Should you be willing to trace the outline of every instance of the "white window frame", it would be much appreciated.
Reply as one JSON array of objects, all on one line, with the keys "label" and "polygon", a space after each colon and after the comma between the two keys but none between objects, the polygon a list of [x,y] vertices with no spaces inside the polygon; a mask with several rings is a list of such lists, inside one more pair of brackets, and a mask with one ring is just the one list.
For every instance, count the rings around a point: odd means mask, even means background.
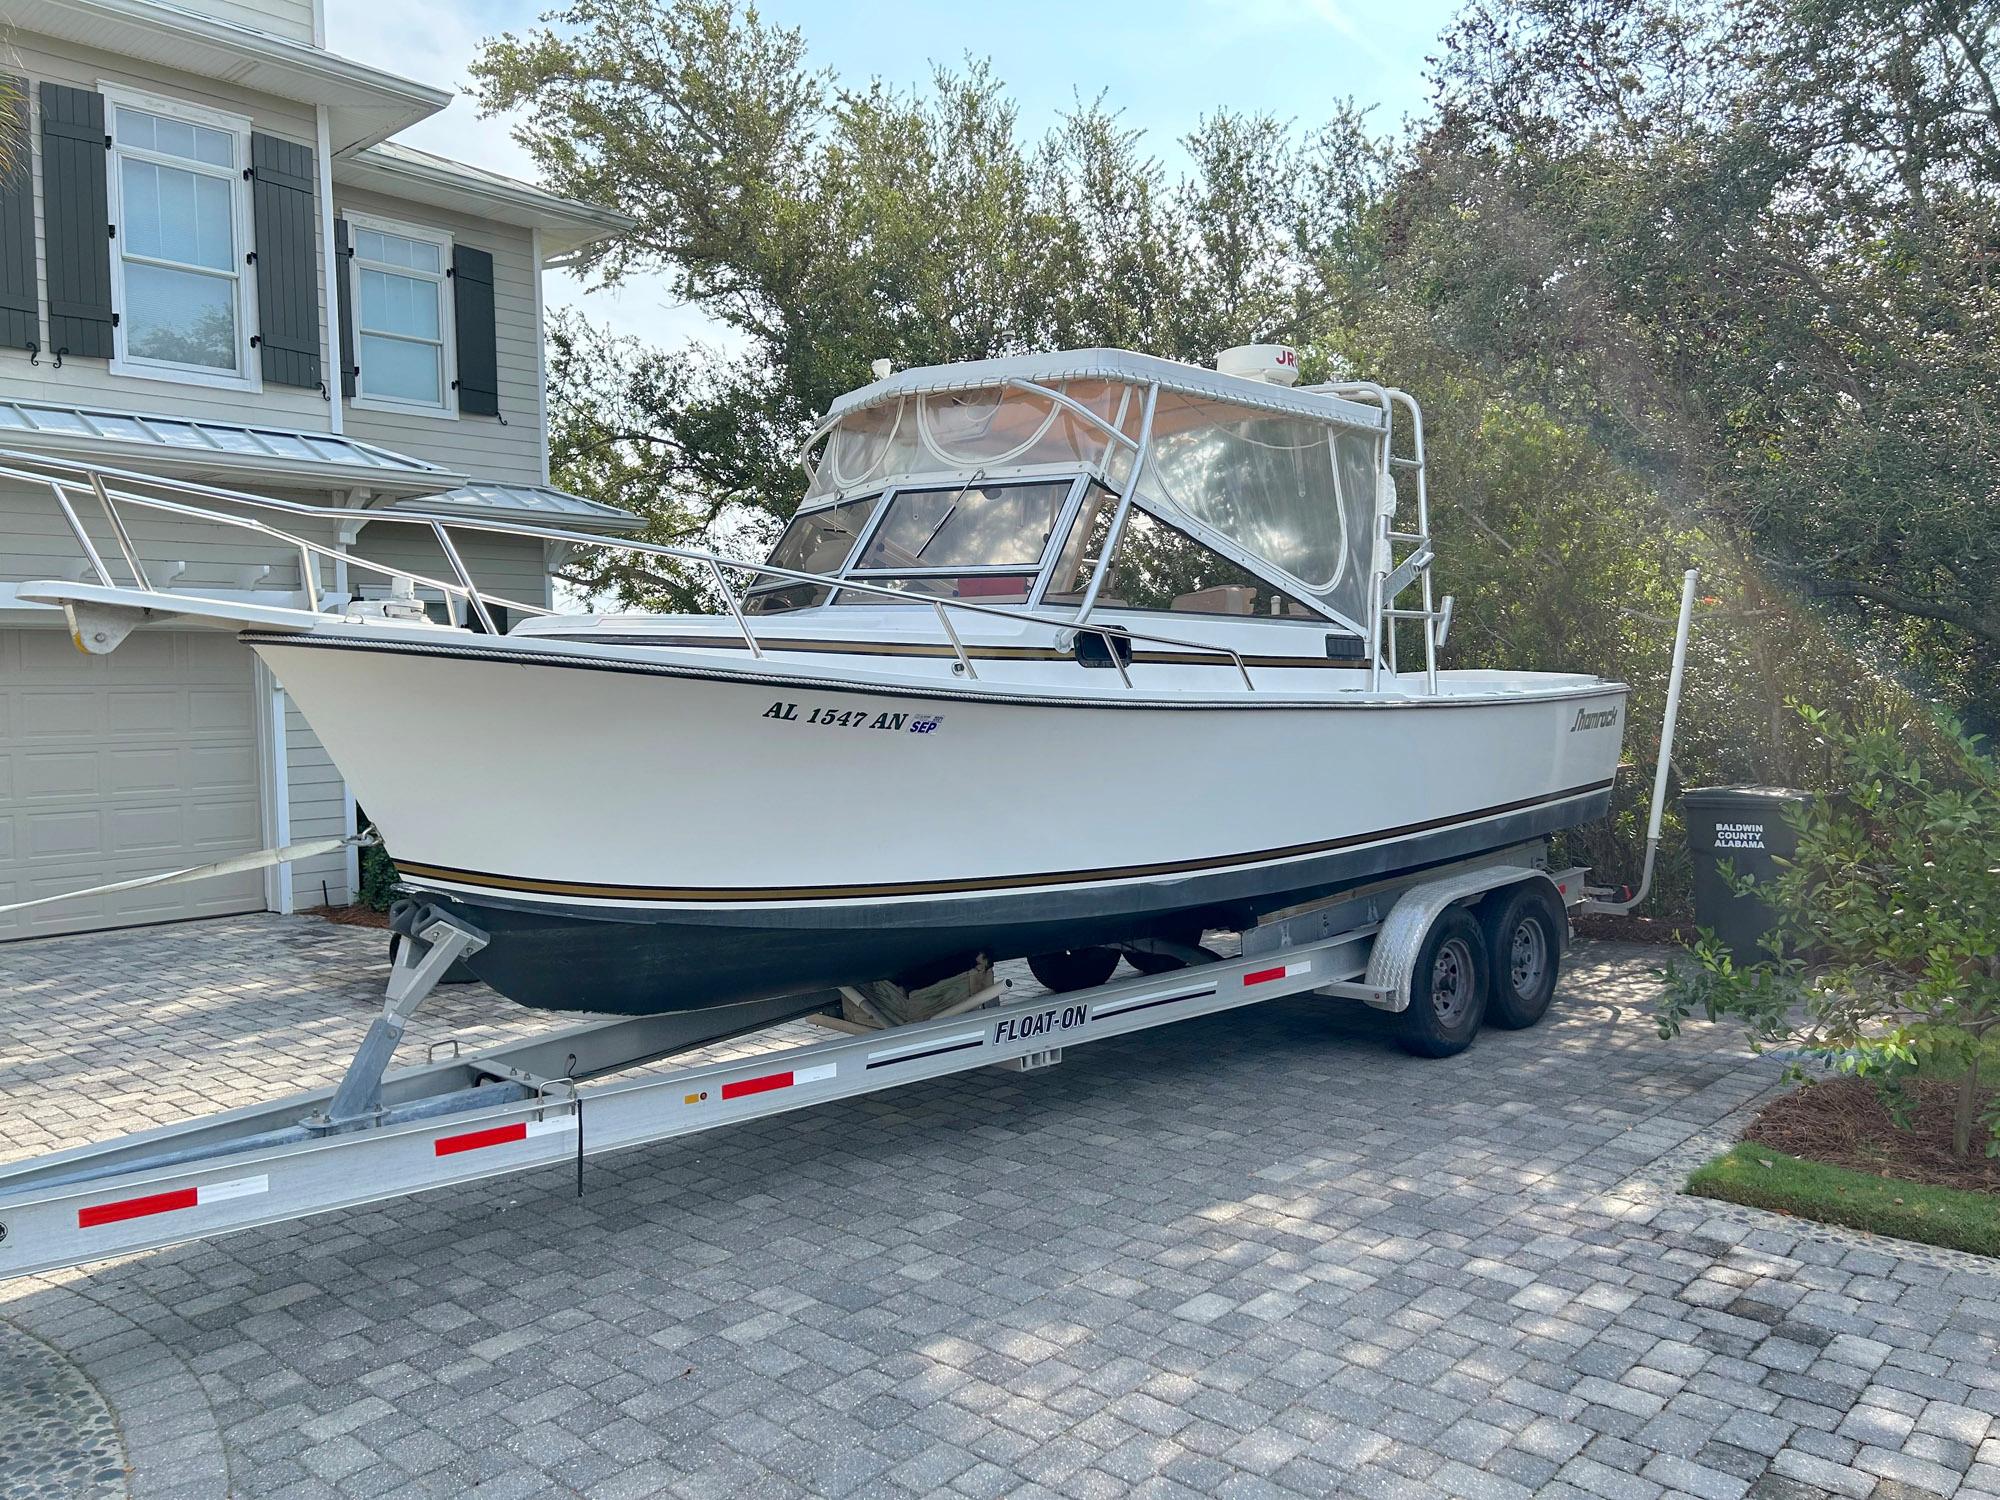
[{"label": "white window frame", "polygon": [[[354,335],[356,362],[360,367],[355,396],[349,399],[350,406],[373,411],[454,420],[458,417],[454,288],[449,274],[453,263],[454,237],[450,231],[350,210],[342,213],[350,227],[350,253],[345,288],[353,303],[350,314]],[[428,279],[428,273],[414,272],[409,268],[365,262],[360,255],[354,230],[365,229],[438,246],[440,250],[439,287],[442,403],[429,403],[367,393],[367,361],[361,350],[364,330],[361,272],[371,266],[386,273]]]},{"label": "white window frame", "polygon": [[[250,164],[250,118],[102,82],[98,86],[106,104],[106,128],[112,144],[107,154],[106,183],[111,222],[120,227],[120,240],[114,241],[110,261],[114,311],[118,314],[109,369],[113,375],[260,393],[263,388],[257,349],[257,304],[255,266],[248,258],[255,244],[249,180],[243,174]],[[116,109],[121,106],[230,133],[236,141],[236,160],[229,174],[237,264],[233,267],[236,289],[238,371],[231,373],[131,356],[127,351],[129,300],[126,294],[122,157],[126,156],[199,173],[204,165],[118,143]],[[207,175],[224,175],[218,169],[207,167]]]}]

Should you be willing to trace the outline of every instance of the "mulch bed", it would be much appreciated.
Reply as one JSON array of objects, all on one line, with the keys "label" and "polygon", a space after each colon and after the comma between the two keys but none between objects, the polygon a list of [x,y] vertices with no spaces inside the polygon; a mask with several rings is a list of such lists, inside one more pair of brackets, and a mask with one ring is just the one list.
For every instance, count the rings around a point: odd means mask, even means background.
[{"label": "mulch bed", "polygon": [[1572,931],[1579,937],[1652,944],[1691,944],[1697,936],[1694,928],[1655,918],[1634,915],[1590,914],[1572,916]]},{"label": "mulch bed", "polygon": [[1872,1082],[1843,1078],[1812,1082],[1768,1106],[1744,1133],[1745,1140],[1758,1142],[1797,1157],[1893,1179],[1950,1188],[2000,1193],[2000,1161],[1983,1155],[1984,1135],[1976,1126],[1970,1158],[1961,1161],[1952,1154],[1952,1125],[1957,1083],[1923,1080],[1908,1086],[1915,1101],[1911,1129],[1898,1131]]},{"label": "mulch bed", "polygon": [[305,909],[301,915],[318,917],[336,924],[387,930],[390,924],[387,912],[377,911],[365,905],[357,903],[343,906],[321,906]]}]

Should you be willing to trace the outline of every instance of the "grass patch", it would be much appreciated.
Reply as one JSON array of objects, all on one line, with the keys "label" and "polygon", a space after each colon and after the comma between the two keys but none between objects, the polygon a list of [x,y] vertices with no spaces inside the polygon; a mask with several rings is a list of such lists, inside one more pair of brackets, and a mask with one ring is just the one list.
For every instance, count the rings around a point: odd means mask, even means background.
[{"label": "grass patch", "polygon": [[1904,1239],[1992,1256],[2000,1256],[2000,1195],[1902,1182],[1794,1157],[1756,1142],[1744,1141],[1699,1168],[1689,1178],[1687,1192]]}]

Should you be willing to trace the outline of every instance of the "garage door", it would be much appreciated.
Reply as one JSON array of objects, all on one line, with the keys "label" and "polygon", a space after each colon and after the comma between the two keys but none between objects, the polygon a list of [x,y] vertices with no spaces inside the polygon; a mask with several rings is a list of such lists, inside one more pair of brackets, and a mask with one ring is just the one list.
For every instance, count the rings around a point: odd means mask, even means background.
[{"label": "garage door", "polygon": [[[61,629],[0,629],[0,905],[194,864],[261,847],[252,655],[230,635],[219,631],[137,631],[109,657],[84,656]],[[0,939],[7,939],[263,909],[261,875],[247,875],[76,901],[0,918]]]}]

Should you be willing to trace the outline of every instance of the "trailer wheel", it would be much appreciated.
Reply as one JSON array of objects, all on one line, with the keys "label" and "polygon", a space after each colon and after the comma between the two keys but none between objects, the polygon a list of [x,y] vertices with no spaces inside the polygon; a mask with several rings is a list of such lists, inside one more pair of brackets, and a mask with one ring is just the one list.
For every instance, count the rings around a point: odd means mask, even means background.
[{"label": "trailer wheel", "polygon": [[1094,987],[1106,983],[1118,965],[1120,956],[1114,949],[1092,947],[1033,956],[1028,959],[1028,965],[1035,978],[1050,990],[1061,993]]},{"label": "trailer wheel", "polygon": [[1558,975],[1563,919],[1544,890],[1536,883],[1497,893],[1484,912],[1492,981],[1487,1020],[1504,1029],[1524,1029],[1538,1023],[1548,1011]]},{"label": "trailer wheel", "polygon": [[1401,1014],[1398,1041],[1405,1050],[1422,1057],[1441,1058],[1461,1052],[1474,1041],[1486,1011],[1489,991],[1487,941],[1475,917],[1463,907],[1452,907],[1436,918],[1419,952],[1411,979],[1411,1003]]}]

